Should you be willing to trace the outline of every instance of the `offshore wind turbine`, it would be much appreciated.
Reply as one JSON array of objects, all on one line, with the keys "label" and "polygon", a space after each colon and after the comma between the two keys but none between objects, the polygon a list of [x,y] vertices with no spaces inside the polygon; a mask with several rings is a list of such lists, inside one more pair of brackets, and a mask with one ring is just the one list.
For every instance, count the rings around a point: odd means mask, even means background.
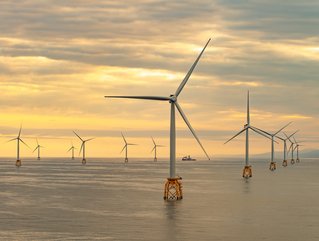
[{"label": "offshore wind turbine", "polygon": [[274,160],[275,151],[274,150],[274,142],[275,142],[274,138],[277,137],[278,139],[282,139],[276,135],[279,133],[285,128],[293,122],[289,122],[289,123],[276,132],[274,133],[269,133],[265,131],[261,130],[257,128],[255,128],[262,132],[270,136],[271,138],[271,160],[269,168],[269,170],[273,171],[276,170],[276,162]]},{"label": "offshore wind turbine", "polygon": [[121,134],[125,143],[125,144],[122,150],[121,149],[121,154],[125,148],[125,163],[129,162],[128,161],[128,146],[131,145],[136,145],[138,144],[128,143],[127,142],[122,132],[121,133]]},{"label": "offshore wind turbine", "polygon": [[67,152],[73,151],[72,152],[72,154],[71,159],[74,160],[74,150],[76,149],[73,144],[73,142],[71,142],[72,146],[70,148]]},{"label": "offshore wind turbine", "polygon": [[84,165],[86,164],[85,151],[85,146],[86,142],[87,142],[94,139],[95,138],[92,138],[84,140],[74,131],[73,131],[76,136],[82,141],[81,147],[79,152],[80,154],[83,149],[83,153],[82,151],[83,155],[82,164]]},{"label": "offshore wind turbine", "polygon": [[12,141],[17,140],[17,155],[16,166],[19,167],[23,164],[22,163],[20,157],[20,142],[21,142],[29,148],[30,148],[21,138],[22,125],[21,124],[19,132],[17,137],[10,140],[8,142]]},{"label": "offshore wind turbine", "polygon": [[258,134],[263,136],[269,139],[271,139],[266,135],[259,129],[255,127],[253,127],[250,123],[250,107],[249,92],[248,90],[247,97],[247,123],[245,124],[243,129],[234,136],[224,143],[225,144],[226,144],[235,138],[242,133],[245,132],[246,136],[245,158],[245,166],[243,170],[243,176],[244,178],[248,178],[252,177],[252,168],[250,164],[249,163],[249,129],[257,133]]},{"label": "offshore wind turbine", "polygon": [[288,137],[286,134],[286,136],[290,142],[291,144],[288,150],[288,154],[289,153],[291,149],[291,164],[293,165],[295,163],[294,156],[294,144],[295,144],[290,138],[292,137]]},{"label": "offshore wind turbine", "polygon": [[296,162],[299,163],[300,162],[299,155],[299,146],[303,146],[298,144],[301,142],[297,142],[294,136],[293,137],[293,138],[296,144],[295,149],[297,151],[297,155]]},{"label": "offshore wind turbine", "polygon": [[299,131],[300,130],[297,130],[288,137],[287,136],[284,132],[284,136],[285,134],[286,138],[277,137],[284,142],[284,156],[283,160],[284,159],[282,163],[282,166],[286,167],[288,165],[287,160],[287,140]]},{"label": "offshore wind turbine", "polygon": [[37,145],[33,152],[36,152],[34,151],[38,150],[38,155],[37,160],[38,160],[42,159],[40,157],[40,149],[45,147],[40,145],[39,146],[38,139],[36,138]]},{"label": "offshore wind turbine", "polygon": [[165,101],[169,102],[170,106],[170,173],[164,188],[164,200],[179,200],[183,198],[182,192],[181,181],[180,183],[181,178],[176,176],[176,139],[175,112],[176,108],[182,117],[184,121],[190,130],[204,152],[208,159],[210,159],[208,155],[187,118],[177,100],[179,96],[191,75],[202,55],[205,50],[211,39],[209,39],[197,58],[191,67],[181,83],[177,89],[175,93],[167,97],[159,96],[105,96],[105,98],[122,98],[137,99],[146,100]]},{"label": "offshore wind turbine", "polygon": [[154,152],[154,162],[158,161],[157,160],[157,147],[165,147],[162,145],[157,145],[154,140],[153,137],[151,137],[153,142],[154,146],[151,152],[155,151]]}]

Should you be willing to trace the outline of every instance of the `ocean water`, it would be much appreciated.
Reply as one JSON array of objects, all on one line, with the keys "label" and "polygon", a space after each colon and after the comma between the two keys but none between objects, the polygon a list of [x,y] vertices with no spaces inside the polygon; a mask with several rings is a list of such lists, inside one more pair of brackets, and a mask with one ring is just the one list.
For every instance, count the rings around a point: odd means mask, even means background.
[{"label": "ocean water", "polygon": [[0,240],[109,240],[138,241],[142,240],[193,241],[199,240],[220,241],[319,241],[319,159],[302,159],[300,163],[283,168],[279,165],[275,172],[268,171],[268,162],[264,160],[253,160],[253,177],[245,181],[241,176],[243,165],[243,159],[223,159],[208,161],[184,162],[178,161],[177,172],[183,179],[184,200],[176,202],[167,202],[163,200],[163,188],[168,172],[168,160],[159,160],[156,164],[151,160],[130,159],[128,164],[124,164],[122,159],[88,159],[86,167],[81,165],[81,160],[58,159],[50,158],[38,161],[28,159],[22,160],[23,167],[19,168],[14,167],[15,160],[1,158],[0,163]]}]

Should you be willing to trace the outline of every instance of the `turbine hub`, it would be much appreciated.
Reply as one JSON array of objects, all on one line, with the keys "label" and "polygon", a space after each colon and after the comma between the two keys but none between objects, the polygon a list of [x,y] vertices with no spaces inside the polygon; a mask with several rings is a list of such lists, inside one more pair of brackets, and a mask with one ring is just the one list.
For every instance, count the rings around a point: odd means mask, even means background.
[{"label": "turbine hub", "polygon": [[177,97],[174,95],[170,95],[170,99],[169,102],[171,103],[175,103],[177,101]]}]

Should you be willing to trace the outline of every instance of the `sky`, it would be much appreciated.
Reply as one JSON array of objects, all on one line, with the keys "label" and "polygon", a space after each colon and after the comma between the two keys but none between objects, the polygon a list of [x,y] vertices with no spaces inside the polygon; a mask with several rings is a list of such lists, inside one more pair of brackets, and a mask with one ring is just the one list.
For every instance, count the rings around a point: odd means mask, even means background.
[{"label": "sky", "polygon": [[[169,157],[169,103],[137,100],[105,99],[104,95],[151,95],[168,96],[174,93],[190,67],[209,38],[213,38],[179,97],[180,104],[211,158],[218,156],[244,155],[244,135],[226,145],[222,144],[243,128],[245,123],[247,90],[251,92],[251,121],[253,125],[269,132],[274,132],[289,122],[294,122],[285,130],[288,134],[300,129],[296,137],[298,141],[305,141],[303,149],[319,149],[318,99],[319,89],[319,1],[231,0],[218,1],[210,0],[161,1],[155,0],[113,1],[109,0],[73,1],[51,0],[2,0],[0,4],[0,143],[0,156],[15,158],[16,142],[6,142],[16,137],[22,123],[22,139],[30,146],[22,148],[22,156],[33,157],[37,138],[43,147],[42,156],[68,156],[67,151],[73,142],[79,149],[80,143],[73,131],[85,138],[96,137],[87,146],[87,157],[119,157],[123,146],[122,131],[129,142],[139,144],[128,149],[131,157],[152,157],[152,136],[158,144],[166,146],[158,150],[159,157]],[[177,116],[177,156],[190,155],[204,159],[204,154],[182,119]],[[251,134],[251,154],[270,152],[270,140]],[[279,152],[282,148],[281,143],[275,146]]]}]

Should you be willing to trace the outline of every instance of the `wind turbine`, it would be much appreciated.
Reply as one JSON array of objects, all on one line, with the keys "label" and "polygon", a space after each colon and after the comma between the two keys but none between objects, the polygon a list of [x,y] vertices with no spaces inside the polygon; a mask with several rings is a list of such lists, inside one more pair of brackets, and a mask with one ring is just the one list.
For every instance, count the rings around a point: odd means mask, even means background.
[{"label": "wind turbine", "polygon": [[29,148],[31,148],[21,139],[20,135],[21,136],[22,125],[21,124],[19,132],[17,137],[10,140],[9,139],[9,143],[11,141],[17,140],[17,155],[16,166],[19,167],[23,164],[22,163],[20,159],[20,141]]},{"label": "wind turbine", "polygon": [[300,162],[299,155],[299,146],[303,146],[298,144],[301,142],[297,142],[294,136],[293,137],[293,138],[296,144],[295,149],[296,151],[297,149],[297,155],[296,162],[299,163]]},{"label": "wind turbine", "polygon": [[80,154],[83,148],[83,153],[82,151],[83,155],[82,164],[84,165],[86,164],[85,151],[85,143],[95,138],[92,138],[84,140],[74,131],[73,131],[76,136],[82,141],[81,147],[79,152]]},{"label": "wind turbine", "polygon": [[128,143],[127,142],[122,132],[121,133],[121,134],[125,143],[125,144],[121,152],[122,153],[125,148],[125,163],[129,162],[128,161],[128,146],[131,145],[136,145],[138,144]]},{"label": "wind turbine", "polygon": [[291,144],[288,150],[288,155],[291,149],[291,164],[293,165],[295,163],[294,156],[294,144],[295,144],[290,138],[292,137],[288,137],[286,134],[285,136],[287,137]]},{"label": "wind turbine", "polygon": [[277,137],[284,142],[284,159],[282,163],[282,166],[286,167],[288,165],[287,160],[287,143],[286,143],[288,139],[298,132],[300,130],[297,130],[288,137],[287,136],[284,132],[284,136],[285,134],[286,138]]},{"label": "wind turbine", "polygon": [[210,159],[204,148],[201,143],[194,130],[191,126],[187,118],[177,100],[179,96],[191,75],[203,53],[209,43],[211,39],[209,39],[197,58],[191,67],[181,83],[174,94],[172,94],[168,97],[158,96],[104,96],[107,98],[119,98],[140,99],[144,100],[167,101],[170,103],[170,174],[168,178],[164,188],[164,200],[179,200],[183,198],[182,194],[181,183],[181,178],[176,176],[176,168],[175,170],[176,162],[176,137],[175,114],[175,107],[182,117],[184,121],[201,147],[208,159]]},{"label": "wind turbine", "polygon": [[277,137],[279,139],[284,140],[276,135],[279,133],[285,128],[293,122],[291,122],[289,123],[276,132],[272,134],[265,131],[261,130],[257,128],[255,128],[262,132],[270,136],[271,138],[271,160],[269,168],[269,170],[273,171],[276,170],[276,162],[274,160],[275,151],[274,150],[274,142],[275,142],[274,138]]},{"label": "wind turbine", "polygon": [[40,149],[45,147],[41,146],[40,144],[39,146],[38,139],[36,139],[37,145],[33,152],[36,152],[34,151],[38,150],[38,155],[37,160],[40,160]]},{"label": "wind turbine", "polygon": [[246,139],[245,158],[245,166],[243,170],[243,176],[244,178],[248,178],[252,177],[252,168],[250,164],[249,163],[249,129],[257,133],[258,134],[263,136],[269,139],[272,139],[270,138],[258,129],[250,125],[250,105],[249,96],[249,92],[248,90],[247,97],[247,123],[245,124],[243,129],[234,136],[224,143],[225,144],[226,144],[235,138],[239,135],[244,132],[246,133]]},{"label": "wind turbine", "polygon": [[72,155],[71,159],[74,160],[74,150],[76,149],[73,144],[73,142],[71,142],[72,145],[68,151],[69,153],[72,149]]},{"label": "wind turbine", "polygon": [[157,162],[157,147],[165,147],[162,145],[157,145],[154,140],[153,137],[151,137],[153,142],[154,146],[151,152],[155,151],[154,152],[154,162]]}]

